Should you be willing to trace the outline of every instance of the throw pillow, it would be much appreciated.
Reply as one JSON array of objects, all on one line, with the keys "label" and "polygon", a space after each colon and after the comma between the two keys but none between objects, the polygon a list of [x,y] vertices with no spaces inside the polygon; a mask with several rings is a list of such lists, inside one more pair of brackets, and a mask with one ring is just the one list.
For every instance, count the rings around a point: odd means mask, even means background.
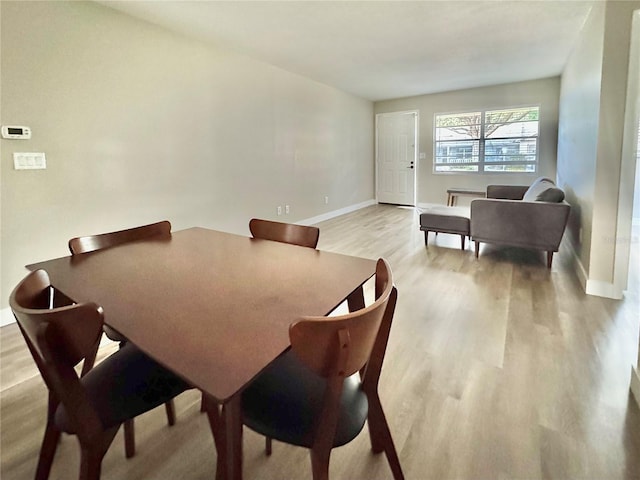
[{"label": "throw pillow", "polygon": [[555,187],[555,183],[550,179],[544,177],[540,177],[534,181],[525,193],[522,199],[524,201],[538,201],[538,196],[546,190]]},{"label": "throw pillow", "polygon": [[558,203],[562,202],[565,196],[564,192],[559,188],[555,187],[551,187],[546,189],[537,196],[536,200],[539,201]]}]

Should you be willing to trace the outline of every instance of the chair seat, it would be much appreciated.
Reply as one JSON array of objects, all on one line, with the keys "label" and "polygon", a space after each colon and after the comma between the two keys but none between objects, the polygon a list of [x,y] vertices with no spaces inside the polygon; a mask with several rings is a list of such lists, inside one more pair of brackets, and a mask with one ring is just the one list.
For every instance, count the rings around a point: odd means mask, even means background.
[{"label": "chair seat", "polygon": [[112,328],[105,324],[104,326],[103,324],[103,330],[106,335],[110,340],[118,342],[127,342],[127,338],[116,330]]},{"label": "chair seat", "polygon": [[[97,365],[82,378],[81,382],[105,429],[116,425],[150,410],[170,400],[190,387],[187,383],[142,352],[132,344],[128,344]],[[70,421],[66,410],[61,403],[55,414],[55,423],[62,431],[72,434],[76,433]]]},{"label": "chair seat", "polygon": [[[276,360],[269,368],[259,375],[243,393],[242,398],[243,422],[251,429],[265,436],[290,444],[310,448],[314,431],[314,423],[320,416],[326,384],[326,380],[312,371],[299,360],[293,352],[289,351]],[[362,429],[367,418],[368,402],[365,394],[362,390],[359,376],[358,372],[345,380],[340,403],[340,409],[334,447],[346,444],[358,435]]]}]

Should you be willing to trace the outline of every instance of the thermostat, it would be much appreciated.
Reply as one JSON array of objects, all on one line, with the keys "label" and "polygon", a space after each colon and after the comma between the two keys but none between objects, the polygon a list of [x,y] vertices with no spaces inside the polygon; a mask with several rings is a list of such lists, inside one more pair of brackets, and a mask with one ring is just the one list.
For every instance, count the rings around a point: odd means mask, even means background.
[{"label": "thermostat", "polygon": [[29,127],[23,126],[2,126],[1,131],[2,137],[6,139],[31,139],[31,131]]}]

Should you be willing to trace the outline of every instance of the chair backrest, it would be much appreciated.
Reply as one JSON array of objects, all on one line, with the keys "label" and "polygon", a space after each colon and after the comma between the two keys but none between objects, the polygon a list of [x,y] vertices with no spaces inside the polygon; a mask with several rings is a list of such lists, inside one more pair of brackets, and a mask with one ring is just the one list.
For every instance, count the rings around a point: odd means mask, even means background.
[{"label": "chair backrest", "polygon": [[[388,319],[389,327],[393,311],[388,312],[389,299],[393,297],[393,308],[395,304],[396,292],[392,279],[390,267],[384,259],[378,259],[376,271],[376,299],[374,303],[360,310],[345,315],[333,317],[305,317],[290,326],[289,333],[292,349],[297,356],[309,367],[318,374],[327,377],[336,374],[341,377],[347,377],[362,369],[370,359],[375,346],[378,351],[382,348],[382,357],[388,338],[378,339],[385,314]],[[385,336],[388,337],[388,329]]]},{"label": "chair backrest", "polygon": [[291,224],[254,218],[250,220],[249,225],[250,232],[254,238],[264,239],[306,247],[312,248],[316,248],[319,237],[319,229],[316,227]]},{"label": "chair backrest", "polygon": [[86,253],[134,241],[155,237],[165,237],[171,235],[171,224],[168,220],[155,223],[113,232],[73,238],[69,242],[69,249],[72,255]]},{"label": "chair backrest", "polygon": [[54,406],[61,402],[70,414],[70,420],[79,436],[89,437],[102,430],[99,418],[87,398],[74,367],[82,360],[94,354],[102,332],[103,318],[102,309],[93,303],[73,304],[51,308],[55,303],[55,289],[51,286],[47,272],[43,270],[38,270],[31,273],[15,288],[10,297],[10,306],[29,349],[49,390]]},{"label": "chair backrest", "polygon": [[327,380],[321,411],[315,421],[312,449],[330,449],[334,444],[339,415],[340,403],[345,379],[359,371],[361,376],[361,387],[371,403],[377,398],[377,386],[386,347],[397,296],[397,291],[393,285],[390,267],[384,259],[378,259],[376,271],[376,301],[369,306],[349,314],[335,317],[306,317],[290,326],[289,333],[293,353],[309,368]]}]

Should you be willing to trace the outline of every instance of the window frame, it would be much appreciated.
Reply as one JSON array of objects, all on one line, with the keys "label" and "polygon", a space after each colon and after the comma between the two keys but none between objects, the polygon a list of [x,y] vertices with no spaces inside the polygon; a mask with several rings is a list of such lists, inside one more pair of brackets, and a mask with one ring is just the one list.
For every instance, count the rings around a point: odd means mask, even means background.
[{"label": "window frame", "polygon": [[[501,107],[479,108],[448,112],[434,112],[432,137],[433,143],[433,150],[432,173],[438,175],[525,175],[538,173],[539,167],[541,112],[541,104],[527,104],[523,105],[513,105]],[[520,137],[507,137],[485,138],[487,119],[487,113],[505,111],[526,108],[536,108],[538,113],[537,126],[537,132],[536,136]],[[485,161],[486,145],[487,141],[514,139],[535,139],[535,161],[505,162],[489,162]],[[477,171],[437,171],[438,166],[446,166],[451,164],[436,163],[438,144],[450,142],[458,142],[468,140],[471,144],[478,141],[478,162],[456,162],[455,166],[468,166],[477,167]],[[472,138],[461,140],[437,140],[438,117],[474,114],[480,113],[480,133],[479,138]],[[520,166],[533,165],[533,171],[523,171],[486,170],[486,166],[499,166],[509,165]]]}]

